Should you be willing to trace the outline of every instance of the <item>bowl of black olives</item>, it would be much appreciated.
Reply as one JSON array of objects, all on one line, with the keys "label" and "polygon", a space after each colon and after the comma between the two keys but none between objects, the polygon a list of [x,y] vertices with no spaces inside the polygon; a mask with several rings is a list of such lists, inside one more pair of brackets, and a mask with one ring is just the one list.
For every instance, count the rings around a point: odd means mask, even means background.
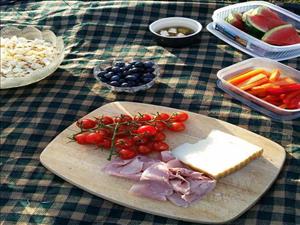
[{"label": "bowl of black olives", "polygon": [[115,92],[124,92],[133,93],[139,91],[146,90],[154,85],[160,74],[158,65],[152,61],[134,60],[126,60],[128,61],[120,60],[110,61],[100,62],[94,69],[93,73],[95,78],[103,85]]}]

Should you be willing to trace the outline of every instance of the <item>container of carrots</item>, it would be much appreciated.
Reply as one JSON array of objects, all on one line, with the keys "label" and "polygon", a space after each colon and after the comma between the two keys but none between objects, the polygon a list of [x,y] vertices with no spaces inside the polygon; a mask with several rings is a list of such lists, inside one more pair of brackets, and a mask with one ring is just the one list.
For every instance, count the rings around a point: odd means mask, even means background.
[{"label": "container of carrots", "polygon": [[252,108],[277,120],[292,120],[300,117],[300,72],[297,70],[276,61],[265,58],[252,58],[223,69],[217,73],[218,79],[217,85],[231,96]]}]

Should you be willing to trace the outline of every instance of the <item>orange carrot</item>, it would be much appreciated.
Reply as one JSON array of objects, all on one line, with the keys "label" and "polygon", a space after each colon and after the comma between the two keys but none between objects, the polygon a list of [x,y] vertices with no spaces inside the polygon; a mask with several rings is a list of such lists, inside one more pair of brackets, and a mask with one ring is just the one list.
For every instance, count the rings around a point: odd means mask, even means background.
[{"label": "orange carrot", "polygon": [[270,77],[269,75],[269,80],[270,82],[274,82],[278,80],[279,80],[280,76],[280,70],[278,69],[276,69],[272,71]]},{"label": "orange carrot", "polygon": [[266,71],[261,72],[264,74],[268,77],[270,77],[271,73],[272,72],[269,72],[265,70]]},{"label": "orange carrot", "polygon": [[286,77],[279,79],[278,81],[266,83],[258,86],[253,87],[251,90],[252,91],[254,92],[252,93],[261,93],[265,91],[267,89],[265,88],[272,87],[279,87],[281,85],[296,83],[296,81],[290,78]]},{"label": "orange carrot", "polygon": [[261,73],[265,72],[265,70],[261,68],[257,69],[255,69],[239,75],[232,78],[228,80],[228,82],[234,85],[236,85],[256,75]]},{"label": "orange carrot", "polygon": [[267,83],[257,86],[253,87],[251,90],[256,91],[265,91],[266,89],[266,88],[274,86],[277,86],[273,84],[275,83]]},{"label": "orange carrot", "polygon": [[259,85],[263,84],[267,82],[268,82],[268,77],[267,79],[266,75],[262,74],[257,74],[259,75],[254,76],[243,82],[238,85],[239,88],[243,90],[247,90]]}]

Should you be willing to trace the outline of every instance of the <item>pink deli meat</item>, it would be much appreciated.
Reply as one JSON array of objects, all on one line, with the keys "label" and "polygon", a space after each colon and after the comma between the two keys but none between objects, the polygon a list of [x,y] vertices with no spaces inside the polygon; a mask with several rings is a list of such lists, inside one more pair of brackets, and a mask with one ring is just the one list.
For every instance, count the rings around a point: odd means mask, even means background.
[{"label": "pink deli meat", "polygon": [[125,178],[132,180],[136,180],[136,181],[140,180],[140,178],[144,170],[145,170],[154,163],[158,162],[159,160],[152,159],[148,157],[144,156],[136,156],[135,158],[127,160],[123,160],[119,158],[114,159],[103,168],[103,171],[108,174],[114,176]]},{"label": "pink deli meat", "polygon": [[111,175],[139,181],[133,185],[129,191],[131,193],[138,196],[145,197],[157,200],[166,201],[168,200],[174,204],[183,207],[187,207],[192,203],[202,198],[206,194],[214,189],[217,182],[201,173],[189,169],[178,160],[173,157],[170,151],[161,152],[161,160],[151,158],[144,156],[138,156],[130,160],[126,160],[116,159],[109,163],[104,169],[105,172]]}]

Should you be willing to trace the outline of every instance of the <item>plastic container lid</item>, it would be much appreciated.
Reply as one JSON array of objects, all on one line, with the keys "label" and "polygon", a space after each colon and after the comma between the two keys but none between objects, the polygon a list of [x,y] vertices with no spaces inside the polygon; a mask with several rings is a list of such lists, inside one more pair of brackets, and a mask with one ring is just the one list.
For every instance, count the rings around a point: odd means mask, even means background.
[{"label": "plastic container lid", "polygon": [[283,77],[289,77],[300,82],[300,72],[290,67],[276,61],[265,58],[251,58],[218,71],[217,75],[218,79],[217,84],[220,88],[233,97],[239,101],[247,105],[253,109],[271,117],[276,120],[290,120],[295,119],[300,117],[300,109],[284,109],[271,104],[257,97],[246,92],[227,82],[228,79],[245,71],[257,68],[261,68],[265,69],[269,71],[275,69],[279,69]]}]

